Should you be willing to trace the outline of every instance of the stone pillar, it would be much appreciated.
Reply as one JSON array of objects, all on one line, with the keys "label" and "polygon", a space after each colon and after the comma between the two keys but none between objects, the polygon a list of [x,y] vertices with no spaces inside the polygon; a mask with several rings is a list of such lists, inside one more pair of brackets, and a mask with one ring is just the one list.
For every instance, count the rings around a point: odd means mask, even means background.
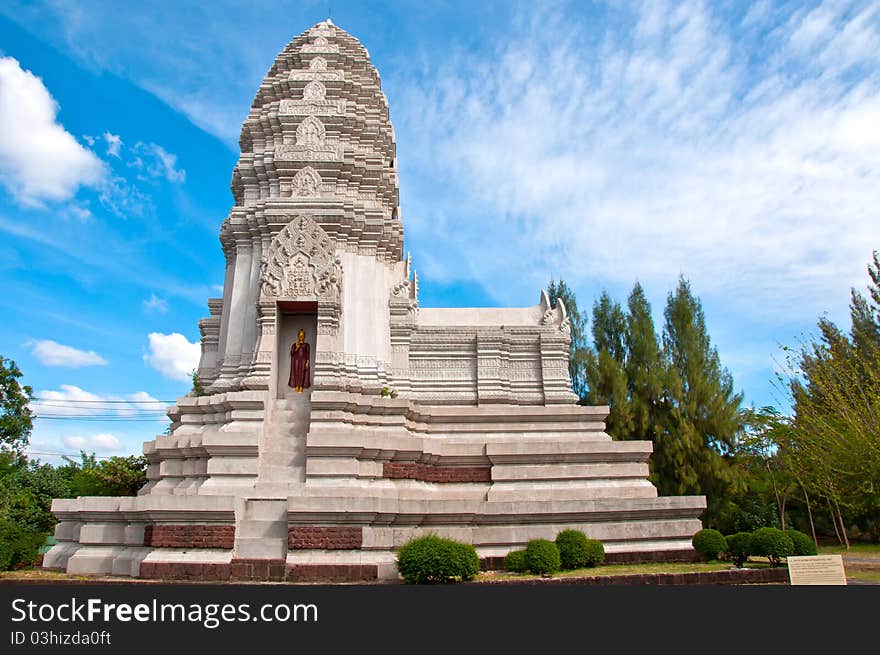
[{"label": "stone pillar", "polygon": [[542,385],[545,404],[569,404],[577,401],[577,396],[571,390],[571,384],[568,367],[570,340],[567,334],[554,329],[553,331],[542,332],[540,337]]},{"label": "stone pillar", "polygon": [[239,373],[241,377],[248,375],[255,356],[255,349],[258,337],[257,314],[257,306],[260,295],[260,269],[262,248],[259,238],[255,236],[251,249],[250,271],[245,304],[243,308],[242,339],[242,346]]},{"label": "stone pillar", "polygon": [[233,387],[238,374],[243,344],[244,316],[248,298],[252,252],[252,245],[249,240],[236,240],[235,261],[230,302],[228,308],[224,302],[224,307],[229,317],[223,362],[216,385],[226,388]]},{"label": "stone pillar", "polygon": [[501,403],[510,401],[509,368],[509,342],[501,332],[478,332],[476,340],[477,378],[477,396],[478,404]]}]

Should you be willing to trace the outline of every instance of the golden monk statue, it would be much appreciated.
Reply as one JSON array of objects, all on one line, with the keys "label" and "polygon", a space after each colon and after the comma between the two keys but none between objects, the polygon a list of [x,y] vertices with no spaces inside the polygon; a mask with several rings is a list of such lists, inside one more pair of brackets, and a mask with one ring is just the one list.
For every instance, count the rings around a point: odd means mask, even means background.
[{"label": "golden monk statue", "polygon": [[293,387],[297,393],[301,393],[303,389],[310,387],[310,346],[305,340],[305,333],[303,329],[298,330],[298,337],[296,342],[291,345],[291,352],[289,386]]}]

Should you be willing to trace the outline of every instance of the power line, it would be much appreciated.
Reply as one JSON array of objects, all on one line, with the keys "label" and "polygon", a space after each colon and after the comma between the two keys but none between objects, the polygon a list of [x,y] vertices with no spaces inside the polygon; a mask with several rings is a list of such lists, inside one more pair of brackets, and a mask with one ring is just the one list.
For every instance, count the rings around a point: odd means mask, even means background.
[{"label": "power line", "polygon": [[84,421],[107,422],[156,422],[166,420],[163,416],[150,417],[136,417],[104,416],[95,417],[86,415],[80,416],[68,416],[60,415],[58,416],[37,416],[36,419],[55,420],[71,420]]},{"label": "power line", "polygon": [[[46,455],[64,457],[68,457],[72,458],[73,456],[68,453],[58,453],[42,451],[26,450],[26,453],[30,455]],[[114,456],[108,456],[92,455],[97,459],[109,459]]]},{"label": "power line", "polygon": [[130,405],[153,404],[172,404],[177,401],[165,400],[158,400],[154,399],[146,400],[95,400],[73,399],[55,398],[33,397],[33,401],[40,403],[64,403],[75,404],[79,403],[86,404],[94,403],[109,404],[126,404]]}]

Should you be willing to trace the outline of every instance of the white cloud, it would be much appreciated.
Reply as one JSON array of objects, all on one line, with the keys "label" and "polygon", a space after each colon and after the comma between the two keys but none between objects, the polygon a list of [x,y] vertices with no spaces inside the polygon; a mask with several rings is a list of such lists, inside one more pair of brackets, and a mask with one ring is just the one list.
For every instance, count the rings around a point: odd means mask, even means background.
[{"label": "white cloud", "polygon": [[106,167],[102,161],[82,145],[56,121],[58,106],[41,80],[29,71],[23,70],[17,60],[11,57],[0,57],[0,183],[23,204],[39,205],[44,201],[65,201],[72,197],[80,186],[99,186],[106,174]]},{"label": "white cloud", "polygon": [[186,178],[186,171],[177,167],[177,156],[154,143],[146,143],[138,142],[133,150],[138,154],[129,165],[143,171],[149,178],[163,178],[172,183],[184,183]]},{"label": "white cloud", "polygon": [[123,449],[123,445],[117,437],[112,434],[106,433],[99,433],[87,437],[77,436],[68,436],[63,438],[64,445],[73,449],[85,451],[89,453],[93,452],[98,453],[118,452]]},{"label": "white cloud", "polygon": [[56,366],[77,368],[87,366],[106,365],[107,361],[94,351],[85,351],[50,340],[36,340],[28,342],[33,354],[41,363],[47,366]]},{"label": "white cloud", "polygon": [[142,305],[145,311],[149,313],[153,313],[164,314],[168,312],[169,306],[167,300],[157,297],[155,293],[151,293],[150,299],[142,301]]},{"label": "white cloud", "polygon": [[189,381],[193,370],[197,368],[200,356],[200,342],[190,343],[183,334],[175,333],[168,334],[156,333],[150,333],[148,337],[149,341],[149,352],[144,355],[144,361],[167,378],[183,381]]},{"label": "white cloud", "polygon": [[[737,32],[702,2],[669,5],[610,6],[602,25],[548,11],[526,15],[518,32],[500,37],[492,56],[460,51],[419,71],[394,105],[399,144],[409,144],[408,153],[400,152],[402,188],[408,176],[444,182],[410,197],[407,228],[413,243],[431,243],[431,251],[455,253],[455,257],[415,259],[426,278],[473,277],[492,290],[499,302],[509,302],[525,288],[539,288],[554,273],[579,287],[598,285],[628,286],[637,278],[653,289],[670,288],[679,272],[689,277],[702,295],[722,299],[737,311],[772,322],[776,313],[791,319],[813,319],[830,307],[845,307],[849,286],[862,283],[870,251],[878,245],[876,208],[880,203],[880,70],[876,56],[879,10],[831,11],[832,18],[799,16],[773,31]],[[839,35],[847,32],[859,37],[845,45]],[[512,265],[528,263],[511,278]],[[748,23],[768,20],[756,13]]]},{"label": "white cloud", "polygon": [[123,144],[120,136],[113,134],[106,130],[103,137],[107,144],[107,154],[111,156],[119,158],[120,156],[120,150]]}]

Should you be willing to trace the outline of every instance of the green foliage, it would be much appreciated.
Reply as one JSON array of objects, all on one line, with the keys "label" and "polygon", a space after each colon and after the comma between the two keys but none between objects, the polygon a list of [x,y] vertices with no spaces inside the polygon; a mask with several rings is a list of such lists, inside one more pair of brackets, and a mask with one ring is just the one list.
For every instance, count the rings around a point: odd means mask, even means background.
[{"label": "green foliage", "polygon": [[402,546],[398,553],[398,570],[407,583],[420,584],[446,583],[472,579],[479,571],[479,560],[474,546],[432,535],[412,539]]},{"label": "green foliage", "polygon": [[525,551],[525,560],[529,571],[536,574],[547,574],[559,571],[561,567],[561,561],[559,549],[555,543],[551,541],[543,539],[536,539],[528,542]]},{"label": "green foliage", "polygon": [[0,450],[10,450],[22,452],[27,445],[32,428],[34,416],[28,405],[32,398],[32,388],[19,382],[22,373],[13,360],[7,359],[0,355]]},{"label": "green foliage", "polygon": [[593,566],[604,561],[604,547],[600,541],[590,539],[581,531],[569,529],[558,533],[555,542],[559,550],[562,570],[569,570]]},{"label": "green foliage", "polygon": [[701,493],[707,495],[710,518],[719,500],[723,500],[733,486],[734,478],[725,456],[732,452],[740,425],[739,408],[742,396],[733,392],[733,381],[728,371],[722,367],[716,349],[711,345],[700,301],[693,296],[688,282],[681,277],[675,292],[669,294],[664,314],[663,353],[669,367],[665,390],[668,407],[651,462],[652,472],[661,494],[670,495]]},{"label": "green foliage", "polygon": [[717,559],[719,555],[726,552],[727,548],[727,543],[725,538],[719,531],[712,529],[702,529],[695,534],[692,539],[692,544],[695,550],[711,559]]},{"label": "green foliage", "polygon": [[785,534],[789,536],[793,544],[794,550],[794,555],[799,556],[814,556],[818,554],[818,550],[816,545],[811,537],[804,533],[796,530],[786,530]]},{"label": "green foliage", "polygon": [[196,368],[191,373],[192,384],[192,388],[191,393],[195,396],[204,396],[206,392],[205,391],[203,384]]},{"label": "green foliage", "polygon": [[818,321],[819,336],[802,344],[799,349],[787,349],[789,370],[783,381],[790,392],[795,414],[794,421],[779,443],[780,451],[802,487],[831,506],[841,530],[849,523],[862,520],[875,539],[880,540],[880,253],[874,252],[873,261],[868,268],[870,280],[867,297],[856,290],[852,291],[850,307],[851,328],[848,335],[825,317]]},{"label": "green foliage", "polygon": [[584,402],[587,391],[585,376],[585,363],[589,350],[586,336],[586,316],[579,310],[575,294],[561,278],[558,282],[551,279],[547,291],[551,306],[556,306],[558,299],[563,301],[570,324],[570,333],[571,341],[570,348],[569,369],[573,392]]},{"label": "green foliage", "polygon": [[527,571],[528,569],[525,558],[525,552],[524,548],[519,550],[513,550],[508,553],[505,558],[505,569],[510,572],[523,573]]},{"label": "green foliage", "polygon": [[742,568],[752,552],[752,534],[749,532],[740,532],[726,537],[727,551],[731,559],[737,567]]},{"label": "green foliage", "polygon": [[[650,305],[641,286],[635,283],[624,308],[604,292],[592,306],[592,349],[584,341],[575,361],[573,351],[570,368],[582,372],[584,386],[576,390],[585,405],[607,404],[610,410],[605,430],[615,439],[642,439],[654,442],[654,453],[651,459],[651,478],[662,495],[705,494],[708,498],[710,524],[737,485],[729,460],[741,423],[739,415],[740,395],[734,394],[731,376],[723,367],[708,335],[700,301],[694,297],[686,280],[681,278],[675,291],[668,295],[662,341],[656,335]],[[574,300],[572,291],[566,287],[566,304]]]},{"label": "green foliage", "polygon": [[76,496],[129,496],[136,495],[140,488],[146,484],[146,471],[148,462],[145,456],[116,456],[99,461],[93,456],[81,451],[81,462],[77,463],[67,458],[69,470],[71,495]]},{"label": "green foliage", "polygon": [[795,548],[791,537],[785,532],[777,528],[766,527],[756,530],[751,537],[751,555],[767,557],[772,566],[779,566],[782,559],[791,555],[795,554]]},{"label": "green foliage", "polygon": [[38,550],[47,536],[54,529],[55,519],[50,510],[52,498],[70,496],[69,480],[64,472],[39,462],[29,462],[25,456],[13,451],[0,452],[0,571],[29,564],[38,559]]},{"label": "green foliage", "polygon": [[10,570],[35,564],[39,557],[39,549],[45,538],[45,534],[31,530],[5,516],[0,516],[0,571]]}]

